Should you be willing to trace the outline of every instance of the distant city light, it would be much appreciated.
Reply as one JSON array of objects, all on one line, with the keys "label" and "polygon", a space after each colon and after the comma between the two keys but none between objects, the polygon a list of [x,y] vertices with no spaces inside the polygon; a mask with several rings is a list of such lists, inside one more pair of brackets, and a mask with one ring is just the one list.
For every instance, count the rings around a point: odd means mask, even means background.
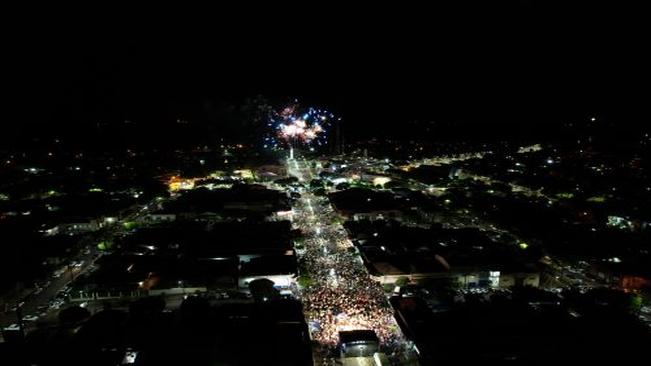
[{"label": "distant city light", "polygon": [[391,179],[387,177],[375,177],[372,182],[374,186],[379,186],[377,185],[384,187],[385,184],[391,181]]}]

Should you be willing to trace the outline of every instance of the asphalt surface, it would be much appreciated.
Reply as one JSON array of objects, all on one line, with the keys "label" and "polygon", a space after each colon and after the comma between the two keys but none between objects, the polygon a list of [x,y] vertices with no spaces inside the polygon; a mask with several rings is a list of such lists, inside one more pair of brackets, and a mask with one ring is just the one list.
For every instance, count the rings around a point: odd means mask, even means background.
[{"label": "asphalt surface", "polygon": [[[77,267],[66,267],[59,277],[54,277],[54,273],[47,279],[42,280],[51,282],[38,293],[35,292],[23,298],[10,301],[12,308],[21,303],[22,317],[35,315],[40,318],[51,317],[55,313],[66,306],[63,300],[59,306],[50,306],[59,294],[61,299],[65,298],[62,291],[78,277],[91,269],[96,260],[101,257],[101,253],[97,248],[97,243],[103,240],[112,239],[124,230],[123,223],[137,220],[148,213],[147,207],[153,202],[143,207],[137,206],[131,214],[106,229],[86,235],[79,240],[82,248],[82,254],[70,260],[78,263],[82,260],[82,265]],[[0,312],[0,327],[3,328],[18,323],[16,311],[10,309],[6,312]],[[23,321],[25,331],[29,332],[35,325],[35,321]]]}]

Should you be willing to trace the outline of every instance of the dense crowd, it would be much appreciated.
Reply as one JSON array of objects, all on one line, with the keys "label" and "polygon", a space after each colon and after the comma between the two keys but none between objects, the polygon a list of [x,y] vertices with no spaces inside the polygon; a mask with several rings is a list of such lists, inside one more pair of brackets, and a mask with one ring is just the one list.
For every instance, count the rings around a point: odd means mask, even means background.
[{"label": "dense crowd", "polygon": [[392,312],[381,286],[371,279],[366,269],[352,248],[352,244],[346,236],[341,226],[324,223],[324,219],[332,215],[331,209],[325,204],[312,200],[315,205],[311,208],[299,211],[295,221],[305,234],[304,249],[300,257],[301,265],[312,279],[313,285],[302,290],[301,296],[312,327],[312,336],[318,342],[331,348],[337,347],[338,339],[338,332],[345,330],[368,329],[375,331],[381,343],[381,349],[390,354],[397,352],[403,343],[403,339],[399,331]]},{"label": "dense crowd", "polygon": [[[312,338],[317,341],[323,352],[323,364],[334,364],[336,349],[339,339],[339,332],[347,330],[373,330],[380,340],[380,349],[391,356],[400,356],[408,348],[393,316],[393,312],[380,284],[372,280],[341,225],[336,223],[337,216],[333,211],[327,199],[306,193],[294,204],[292,224],[303,233],[305,238],[299,256],[301,274],[311,276],[312,284],[301,290],[299,295],[303,303],[307,318],[310,324]],[[288,171],[291,176],[296,176],[301,182],[314,176],[305,162],[288,161]]]}]

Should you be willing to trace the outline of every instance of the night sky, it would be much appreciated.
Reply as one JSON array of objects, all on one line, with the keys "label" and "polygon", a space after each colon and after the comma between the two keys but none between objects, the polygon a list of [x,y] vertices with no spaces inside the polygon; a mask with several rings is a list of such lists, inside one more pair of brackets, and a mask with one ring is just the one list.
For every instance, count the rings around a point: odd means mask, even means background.
[{"label": "night sky", "polygon": [[157,18],[153,14],[75,19],[33,19],[15,29],[7,47],[10,110],[4,136],[42,131],[70,131],[99,122],[116,124],[126,119],[153,126],[184,116],[195,115],[214,104],[237,103],[241,98],[262,94],[276,101],[293,96],[309,103],[327,106],[345,118],[349,129],[359,131],[388,131],[410,120],[433,120],[480,128],[525,129],[596,115],[624,124],[641,123],[648,99],[648,58],[644,40],[644,24],[635,19],[636,9],[623,9],[589,2],[569,6],[521,1],[497,7],[464,5],[457,8],[395,9],[391,8],[287,9],[217,9],[199,16],[179,15]]}]

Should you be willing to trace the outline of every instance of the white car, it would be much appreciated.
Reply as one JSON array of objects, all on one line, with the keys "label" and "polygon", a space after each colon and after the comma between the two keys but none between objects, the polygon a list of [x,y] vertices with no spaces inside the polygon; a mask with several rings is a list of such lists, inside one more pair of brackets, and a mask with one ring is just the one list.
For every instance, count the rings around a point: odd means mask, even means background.
[{"label": "white car", "polygon": [[39,317],[35,315],[26,315],[28,316],[24,316],[23,319],[25,321],[35,321],[39,319]]}]

